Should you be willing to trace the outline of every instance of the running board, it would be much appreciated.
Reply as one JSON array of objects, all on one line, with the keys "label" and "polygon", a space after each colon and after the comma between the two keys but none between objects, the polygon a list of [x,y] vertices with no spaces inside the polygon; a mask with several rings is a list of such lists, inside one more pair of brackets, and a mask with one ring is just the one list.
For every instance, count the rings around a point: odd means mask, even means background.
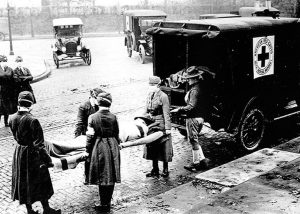
[{"label": "running board", "polygon": [[297,114],[300,114],[300,111],[298,111],[288,114],[278,117],[274,118],[274,121],[289,117]]}]

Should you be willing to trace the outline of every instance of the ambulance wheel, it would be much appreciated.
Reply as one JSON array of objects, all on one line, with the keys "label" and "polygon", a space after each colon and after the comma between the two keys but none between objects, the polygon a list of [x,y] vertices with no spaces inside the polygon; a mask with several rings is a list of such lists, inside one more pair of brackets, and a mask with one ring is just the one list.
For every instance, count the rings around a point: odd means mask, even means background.
[{"label": "ambulance wheel", "polygon": [[266,126],[266,119],[263,111],[257,107],[253,107],[248,109],[243,116],[240,123],[239,127],[238,136],[238,140],[243,151],[250,152],[255,150],[260,147],[262,143],[265,136]]},{"label": "ambulance wheel", "polygon": [[140,45],[139,48],[139,60],[141,64],[144,64],[145,62],[145,55],[146,55],[144,46],[142,45]]}]

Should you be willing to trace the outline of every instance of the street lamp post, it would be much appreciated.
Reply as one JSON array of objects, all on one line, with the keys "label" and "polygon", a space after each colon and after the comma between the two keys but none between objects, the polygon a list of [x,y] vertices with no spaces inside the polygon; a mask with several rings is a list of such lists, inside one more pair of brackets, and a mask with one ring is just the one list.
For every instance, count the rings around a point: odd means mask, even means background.
[{"label": "street lamp post", "polygon": [[8,20],[9,35],[10,45],[10,53],[8,54],[13,55],[14,55],[12,41],[11,25],[10,16],[10,7],[8,2],[7,2]]}]

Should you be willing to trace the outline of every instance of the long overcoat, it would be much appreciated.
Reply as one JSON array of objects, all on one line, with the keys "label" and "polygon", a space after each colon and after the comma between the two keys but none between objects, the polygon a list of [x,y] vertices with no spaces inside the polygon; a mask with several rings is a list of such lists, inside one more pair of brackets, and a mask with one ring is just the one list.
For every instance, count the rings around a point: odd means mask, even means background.
[{"label": "long overcoat", "polygon": [[44,142],[43,131],[38,120],[33,117],[29,112],[19,111],[11,116],[9,123],[11,129],[15,140],[17,141],[13,157],[12,166],[12,188],[11,195],[13,200],[19,200],[20,204],[31,204],[37,201],[48,199],[52,196],[54,192],[49,172],[47,167],[40,167],[44,165],[48,165],[51,161],[50,157],[46,151]]},{"label": "long overcoat", "polygon": [[86,131],[87,131],[88,119],[89,116],[94,113],[98,110],[98,106],[93,106],[90,101],[91,100],[87,100],[87,101],[81,104],[80,105],[78,111],[77,117],[77,121],[75,126],[75,130],[74,134],[76,138],[77,137],[81,135],[85,135]]},{"label": "long overcoat", "polygon": [[33,77],[29,69],[25,67],[19,68],[21,67],[18,67],[14,69],[14,73],[13,76],[17,84],[17,94],[18,94],[23,91],[30,91],[32,94],[34,98],[34,103],[36,103],[36,100],[33,91],[32,87],[31,87],[30,83],[33,79]]},{"label": "long overcoat", "polygon": [[0,65],[0,115],[7,115],[15,113],[17,110],[17,100],[16,89],[16,85],[13,78],[13,71],[10,67],[6,66],[3,69]]},{"label": "long overcoat", "polygon": [[[117,183],[121,182],[120,169],[120,152],[119,145],[120,141],[119,136],[119,128],[116,116],[108,110],[104,109],[100,109],[100,110],[90,116],[88,120],[87,144],[86,148],[88,153],[91,154],[90,170],[89,175],[89,184],[106,185],[113,185]],[[89,136],[89,129],[94,130],[94,134]]]},{"label": "long overcoat", "polygon": [[[159,131],[171,130],[170,107],[169,100],[167,95],[163,91],[159,90],[154,93],[149,93],[147,97],[146,108],[146,113],[149,113],[154,120],[159,123],[159,127],[156,131],[161,130]],[[150,160],[155,160],[167,162],[171,162],[173,155],[173,151],[171,135],[168,135],[156,141],[146,145],[144,148],[144,153],[143,158]],[[152,130],[150,128],[149,132]]]}]

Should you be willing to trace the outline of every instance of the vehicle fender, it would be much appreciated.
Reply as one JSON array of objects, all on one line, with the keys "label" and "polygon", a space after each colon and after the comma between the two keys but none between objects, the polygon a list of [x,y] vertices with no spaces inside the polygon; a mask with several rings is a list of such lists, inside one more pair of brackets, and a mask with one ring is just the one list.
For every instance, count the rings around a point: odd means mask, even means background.
[{"label": "vehicle fender", "polygon": [[136,50],[136,41],[134,33],[133,32],[129,35],[131,35],[132,45],[133,50]]},{"label": "vehicle fender", "polygon": [[229,125],[229,130],[238,130],[238,127],[241,125],[242,119],[246,114],[249,109],[255,105],[257,105],[264,110],[269,110],[264,112],[267,113],[266,117],[267,117],[269,121],[271,121],[273,109],[273,105],[272,104],[273,102],[264,96],[253,96],[248,99],[247,99],[243,102],[237,107],[235,112],[234,112]]}]

